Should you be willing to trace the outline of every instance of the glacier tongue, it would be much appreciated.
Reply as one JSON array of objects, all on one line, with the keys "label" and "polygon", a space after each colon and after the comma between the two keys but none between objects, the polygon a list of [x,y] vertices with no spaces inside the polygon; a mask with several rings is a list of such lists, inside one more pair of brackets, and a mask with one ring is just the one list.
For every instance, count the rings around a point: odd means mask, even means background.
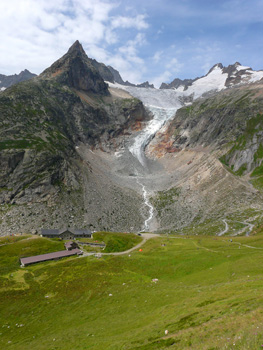
[{"label": "glacier tongue", "polygon": [[[134,157],[139,161],[144,168],[148,171],[146,162],[145,149],[151,140],[166,122],[173,117],[178,109],[185,105],[189,105],[194,100],[202,96],[206,93],[213,91],[219,91],[226,88],[226,82],[228,78],[228,73],[224,73],[222,65],[215,65],[207,75],[196,80],[185,90],[183,86],[180,86],[176,89],[163,89],[145,88],[132,86],[128,86],[107,82],[110,87],[117,89],[125,90],[135,97],[142,101],[146,108],[152,112],[153,118],[146,126],[133,140],[133,144],[129,146],[129,150]],[[263,78],[263,71],[253,72],[249,67],[241,66],[237,66],[236,72],[245,70],[242,77],[245,77],[244,82],[253,82]],[[146,187],[141,181],[139,182],[137,176],[137,181],[141,186],[145,205],[149,210],[148,216],[145,221],[144,230],[148,230],[150,222],[153,217],[153,207],[150,203]],[[136,165],[135,172],[139,177],[138,169]]]},{"label": "glacier tongue", "polygon": [[184,95],[185,96],[187,91],[178,91],[174,89],[165,89],[143,88],[126,86],[115,84],[111,84],[110,86],[119,88],[127,91],[133,96],[139,99],[143,102],[145,106],[150,107],[157,107],[167,109],[175,108],[177,109],[182,106],[181,99]]},{"label": "glacier tongue", "polygon": [[145,157],[144,150],[147,145],[151,140],[159,129],[172,117],[175,115],[176,111],[179,107],[177,108],[163,108],[151,106],[148,106],[148,108],[153,114],[153,118],[148,124],[146,128],[134,139],[134,143],[129,147],[130,152],[138,159],[140,163],[144,166],[146,165],[145,161]]},{"label": "glacier tongue", "polygon": [[129,149],[132,154],[138,159],[140,163],[144,166],[146,165],[145,158],[144,150],[147,145],[151,140],[159,129],[170,119],[174,116],[177,110],[184,105],[181,99],[183,93],[178,93],[178,91],[170,89],[163,90],[148,88],[129,87],[125,87],[125,90],[129,92],[133,96],[141,100],[148,109],[153,114],[153,118],[141,132],[135,137],[134,142]]},{"label": "glacier tongue", "polygon": [[159,129],[170,119],[175,115],[176,111],[184,105],[186,101],[192,101],[206,93],[213,90],[221,90],[225,88],[225,83],[228,76],[219,66],[215,66],[211,72],[205,76],[196,80],[187,90],[183,90],[181,86],[177,89],[163,89],[145,88],[108,83],[110,87],[126,90],[128,92],[133,96],[141,100],[145,106],[147,108],[152,112],[153,118],[147,125],[143,131],[142,131],[135,137],[134,142],[129,149],[132,154],[136,157],[143,166],[146,166],[144,150],[147,145],[151,140]]}]

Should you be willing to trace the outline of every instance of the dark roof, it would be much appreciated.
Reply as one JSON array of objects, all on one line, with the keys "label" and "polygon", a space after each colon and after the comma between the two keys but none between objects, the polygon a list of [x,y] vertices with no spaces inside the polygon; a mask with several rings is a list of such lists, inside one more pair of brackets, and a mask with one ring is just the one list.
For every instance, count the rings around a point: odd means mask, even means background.
[{"label": "dark roof", "polygon": [[52,229],[41,229],[41,234],[44,235],[48,235],[52,234],[53,235],[57,235],[61,234],[61,230],[63,232],[66,230]]},{"label": "dark roof", "polygon": [[67,231],[68,231],[75,235],[84,235],[91,234],[91,231],[87,229],[77,229],[67,228],[65,229],[41,229],[41,234],[44,235],[59,235]]},{"label": "dark roof", "polygon": [[20,258],[21,264],[26,265],[39,262],[56,259],[60,258],[74,255],[83,253],[78,249],[74,249],[70,251],[66,250],[49,253],[40,255],[23,258]]},{"label": "dark roof", "polygon": [[87,229],[74,229],[70,230],[73,234],[77,235],[90,234],[91,234],[91,231]]}]

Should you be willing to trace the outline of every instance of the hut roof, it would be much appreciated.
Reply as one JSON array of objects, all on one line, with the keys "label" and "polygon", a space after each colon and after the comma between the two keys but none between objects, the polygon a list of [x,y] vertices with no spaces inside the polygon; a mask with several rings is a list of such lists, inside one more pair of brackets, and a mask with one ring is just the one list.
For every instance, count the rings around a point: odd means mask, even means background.
[{"label": "hut roof", "polygon": [[78,255],[82,254],[81,250],[79,249],[74,249],[69,251],[67,250],[59,251],[45,254],[34,256],[22,258],[20,260],[22,265],[27,265],[31,264],[45,261],[50,260],[57,259],[65,257],[74,255]]},{"label": "hut roof", "polygon": [[91,231],[87,229],[79,229],[65,228],[63,229],[41,229],[41,234],[45,236],[46,235],[56,235],[58,236],[64,232],[68,231],[75,235],[86,235],[91,234]]}]

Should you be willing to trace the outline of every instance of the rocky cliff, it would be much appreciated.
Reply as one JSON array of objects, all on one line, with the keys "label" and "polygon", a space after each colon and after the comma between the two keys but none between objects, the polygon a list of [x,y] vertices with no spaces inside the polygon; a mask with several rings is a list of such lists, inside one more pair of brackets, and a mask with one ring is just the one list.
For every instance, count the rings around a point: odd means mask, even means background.
[{"label": "rocky cliff", "polygon": [[[42,227],[55,227],[67,224],[98,229],[109,228],[108,219],[104,218],[106,210],[113,210],[110,223],[112,229],[129,228],[132,220],[132,226],[140,225],[140,215],[135,202],[138,198],[128,190],[123,190],[109,181],[101,182],[98,174],[94,177],[91,165],[82,159],[77,150],[81,143],[91,152],[98,148],[105,151],[116,146],[115,137],[131,133],[135,125],[149,118],[141,102],[127,94],[123,97],[113,96],[97,69],[91,64],[79,42],[76,42],[63,57],[37,77],[32,80],[15,85],[0,94],[0,161],[1,165],[0,176],[0,199],[2,214],[0,228],[2,235],[7,230],[19,231]],[[93,196],[89,205],[84,206],[86,196]],[[124,214],[126,210],[135,213],[126,218]],[[95,198],[99,192],[104,192],[104,198]],[[111,200],[115,197],[120,197],[118,204]],[[122,213],[118,210],[121,202]]]},{"label": "rocky cliff", "polygon": [[259,82],[249,85],[243,86],[233,89],[224,90],[208,98],[199,99],[189,106],[179,109],[164,134],[159,134],[159,139],[155,141],[155,146],[160,152],[171,151],[179,151],[183,149],[191,149],[197,147],[209,147],[210,150],[217,151],[222,155],[222,160],[226,164],[230,166],[233,171],[239,174],[248,173],[261,164],[262,159],[259,156],[263,141],[262,136],[262,129],[263,87],[263,83]]},{"label": "rocky cliff", "polygon": [[229,217],[238,221],[251,215],[257,217],[262,209],[263,169],[263,83],[259,82],[230,89],[226,89],[207,98],[200,98],[191,104],[180,109],[168,124],[158,133],[147,148],[147,155],[163,164],[171,178],[166,188],[160,190],[152,195],[152,202],[156,209],[155,214],[161,227],[171,230],[191,224],[196,225],[207,223],[211,230],[210,222],[216,222],[217,227],[225,227],[221,220]]}]

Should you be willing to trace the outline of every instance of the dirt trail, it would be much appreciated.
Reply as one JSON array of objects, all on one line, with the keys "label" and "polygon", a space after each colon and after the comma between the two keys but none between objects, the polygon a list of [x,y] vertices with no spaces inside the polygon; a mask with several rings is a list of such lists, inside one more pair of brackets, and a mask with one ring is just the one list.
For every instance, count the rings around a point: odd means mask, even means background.
[{"label": "dirt trail", "polygon": [[[251,231],[252,231],[255,225],[251,223],[247,222],[248,220],[243,221],[229,220],[229,221],[243,224],[246,226],[240,230],[236,233],[231,235],[232,236],[236,236],[241,234],[248,229],[248,230],[245,235],[245,236],[249,236]],[[229,231],[229,226],[226,219],[221,220],[223,221],[225,225],[225,229],[217,234],[217,236],[222,236]]]},{"label": "dirt trail", "polygon": [[227,231],[228,233],[229,228],[228,224],[226,220],[226,219],[221,220],[223,221],[225,225],[225,229],[219,233],[218,232],[217,236],[221,236],[225,234]]},{"label": "dirt trail", "polygon": [[104,256],[109,255],[115,256],[128,254],[142,247],[149,239],[159,237],[161,236],[157,234],[145,233],[143,233],[142,235],[142,239],[143,238],[141,242],[132,248],[128,250],[120,252],[108,253],[99,253],[97,252],[85,253],[79,257],[93,256],[92,255]]}]

